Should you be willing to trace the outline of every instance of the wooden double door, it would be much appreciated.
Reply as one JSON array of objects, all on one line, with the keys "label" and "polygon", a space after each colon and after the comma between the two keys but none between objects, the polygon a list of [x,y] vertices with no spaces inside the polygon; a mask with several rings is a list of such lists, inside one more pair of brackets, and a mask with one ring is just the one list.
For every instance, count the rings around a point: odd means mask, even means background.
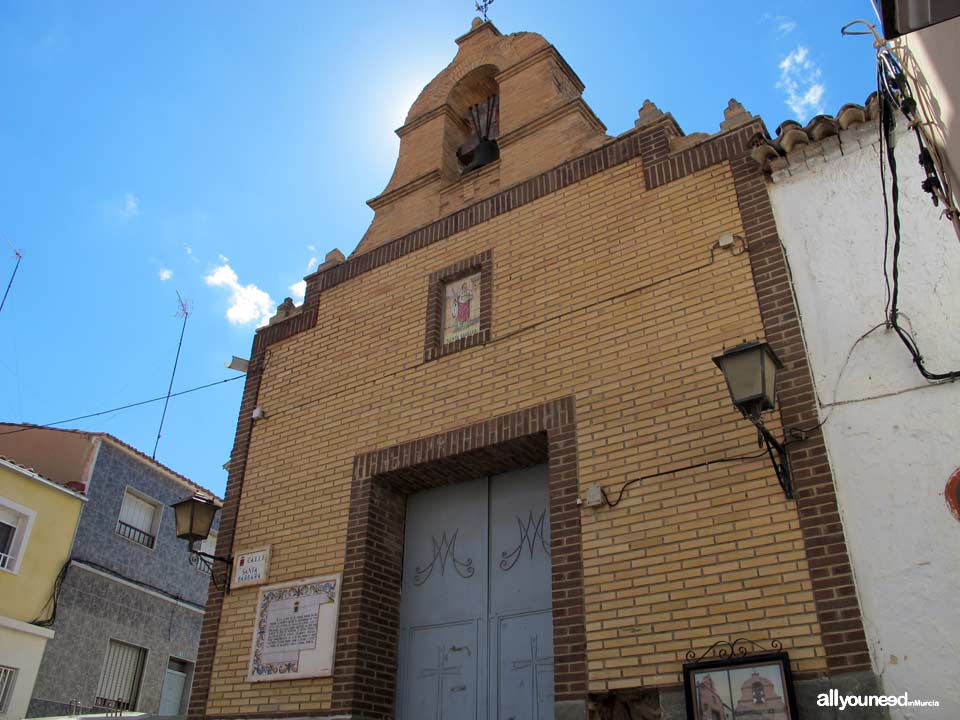
[{"label": "wooden double door", "polygon": [[549,497],[546,465],[526,469],[415,493],[407,501],[401,610],[400,654],[397,689],[397,717],[402,720],[545,720],[554,716],[553,637]]}]

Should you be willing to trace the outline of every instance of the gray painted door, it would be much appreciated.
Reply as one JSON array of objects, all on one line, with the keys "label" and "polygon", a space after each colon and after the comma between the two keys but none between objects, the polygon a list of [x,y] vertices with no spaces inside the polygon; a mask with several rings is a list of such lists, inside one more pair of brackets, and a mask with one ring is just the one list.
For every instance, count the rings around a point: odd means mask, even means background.
[{"label": "gray painted door", "polygon": [[161,697],[159,715],[168,716],[173,716],[180,715],[186,681],[186,673],[167,667]]},{"label": "gray painted door", "polygon": [[399,720],[542,720],[553,717],[553,644],[548,486],[546,465],[466,482],[414,494],[407,501],[397,706]]}]

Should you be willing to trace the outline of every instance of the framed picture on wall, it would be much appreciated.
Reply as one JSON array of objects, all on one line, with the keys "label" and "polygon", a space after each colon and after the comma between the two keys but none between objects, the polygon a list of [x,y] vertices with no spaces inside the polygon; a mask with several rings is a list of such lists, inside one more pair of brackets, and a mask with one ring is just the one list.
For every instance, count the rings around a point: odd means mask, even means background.
[{"label": "framed picture on wall", "polygon": [[794,691],[787,652],[769,652],[755,654],[729,655],[684,664],[683,670],[688,720],[794,720],[798,720]]}]

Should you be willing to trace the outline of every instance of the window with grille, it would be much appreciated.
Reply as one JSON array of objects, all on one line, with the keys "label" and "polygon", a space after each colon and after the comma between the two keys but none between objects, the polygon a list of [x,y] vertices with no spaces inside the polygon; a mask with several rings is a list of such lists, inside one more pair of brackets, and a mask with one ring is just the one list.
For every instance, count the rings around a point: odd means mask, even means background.
[{"label": "window with grille", "polygon": [[0,713],[6,712],[8,708],[10,700],[12,696],[18,669],[0,665]]},{"label": "window with grille", "polygon": [[161,510],[158,504],[127,489],[124,496],[116,531],[119,535],[150,548],[154,548]]},{"label": "window with grille", "polygon": [[19,572],[20,564],[26,549],[27,543],[35,516],[35,512],[0,496],[0,570],[15,573]]},{"label": "window with grille", "polygon": [[119,710],[135,710],[141,684],[147,652],[146,649],[111,639],[109,646],[95,701],[97,706]]}]

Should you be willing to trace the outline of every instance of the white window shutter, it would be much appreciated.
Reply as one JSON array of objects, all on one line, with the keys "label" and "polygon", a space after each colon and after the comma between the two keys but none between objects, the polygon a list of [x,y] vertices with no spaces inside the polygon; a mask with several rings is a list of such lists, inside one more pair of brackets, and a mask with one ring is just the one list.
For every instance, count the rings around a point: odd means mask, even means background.
[{"label": "white window shutter", "polygon": [[124,497],[120,515],[120,521],[141,531],[149,535],[153,535],[153,526],[156,509],[154,505],[135,496],[128,492]]}]

